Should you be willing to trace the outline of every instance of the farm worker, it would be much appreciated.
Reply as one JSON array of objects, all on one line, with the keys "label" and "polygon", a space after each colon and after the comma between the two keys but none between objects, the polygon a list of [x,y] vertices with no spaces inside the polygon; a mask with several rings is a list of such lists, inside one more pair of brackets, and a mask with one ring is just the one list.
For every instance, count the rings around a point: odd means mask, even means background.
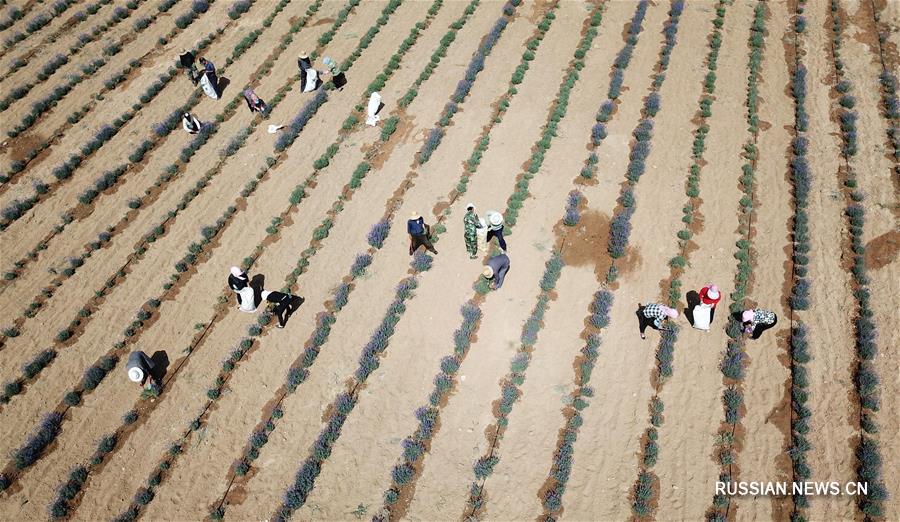
[{"label": "farm worker", "polygon": [[189,51],[183,50],[181,55],[179,57],[180,64],[185,70],[186,74],[193,84],[196,85],[199,81],[201,76],[194,66],[195,58],[194,54]]},{"label": "farm worker", "polygon": [[751,339],[758,339],[763,331],[773,327],[777,324],[777,315],[772,311],[761,309],[749,309],[742,312],[742,325],[744,328],[744,333],[751,334]]},{"label": "farm worker", "polygon": [[482,274],[487,280],[493,279],[493,283],[492,288],[496,290],[501,288],[510,266],[510,262],[509,257],[505,254],[499,254],[489,259]]},{"label": "farm worker", "polygon": [[367,115],[366,124],[370,126],[375,126],[380,121],[380,117],[376,114],[381,106],[381,95],[377,92],[373,92],[370,96],[367,107]]},{"label": "farm worker", "polygon": [[148,388],[152,383],[152,375],[151,373],[155,366],[152,360],[142,351],[133,351],[129,356],[126,366],[127,375],[132,382],[143,384],[146,379],[151,378],[151,382],[147,382]]},{"label": "farm worker", "polygon": [[267,110],[267,106],[264,101],[260,99],[253,89],[248,87],[243,92],[243,96],[251,112],[256,112],[263,113]]},{"label": "farm worker", "polygon": [[[214,64],[203,57],[198,60],[204,69],[204,76],[212,92],[207,93],[211,98],[218,99],[219,95],[217,73]],[[203,79],[201,78],[201,84]]]},{"label": "farm worker", "polygon": [[715,284],[709,284],[701,289],[699,293],[700,302],[693,307],[692,311],[694,322],[693,326],[698,329],[705,331],[709,331],[710,324],[714,316],[715,309],[717,304],[721,299],[718,288]]},{"label": "farm worker", "polygon": [[479,218],[475,211],[475,206],[472,202],[466,205],[467,211],[464,217],[464,239],[466,248],[470,255],[470,259],[476,259],[478,247],[477,240],[477,228],[483,228]]},{"label": "farm worker", "polygon": [[347,84],[345,73],[341,71],[339,65],[332,59],[327,56],[323,58],[323,63],[328,67],[332,77],[332,82],[337,89],[340,90]]},{"label": "farm worker", "polygon": [[182,123],[184,130],[190,134],[194,134],[198,133],[201,129],[201,124],[199,120],[188,112],[184,112],[182,116]]},{"label": "farm worker", "polygon": [[267,302],[275,304],[273,311],[278,320],[277,328],[284,328],[287,321],[290,316],[295,310],[293,303],[297,297],[292,295],[276,291],[267,291],[263,290],[261,295]]},{"label": "farm worker", "polygon": [[493,237],[496,237],[502,253],[506,253],[507,245],[503,235],[504,224],[503,223],[503,217],[499,212],[491,210],[487,212],[486,216],[488,225],[486,240],[489,243]]},{"label": "farm worker", "polygon": [[663,321],[667,318],[674,319],[678,317],[678,312],[674,309],[658,303],[652,303],[645,306],[639,305],[637,314],[639,319],[639,325],[641,338],[645,340],[645,329],[649,326],[658,330],[662,327]]},{"label": "farm worker", "polygon": [[424,220],[420,213],[413,211],[407,224],[408,233],[410,236],[410,242],[409,255],[413,255],[414,252],[418,250],[420,246],[425,246],[425,248],[435,254],[439,253],[434,248],[430,238],[430,227],[424,223]]},{"label": "farm worker", "polygon": [[260,302],[254,289],[250,284],[249,276],[239,268],[232,266],[230,272],[228,279],[229,286],[236,292],[237,296],[238,307],[242,311],[250,313],[255,312]]},{"label": "farm worker", "polygon": [[317,87],[318,77],[318,73],[312,66],[309,56],[306,54],[301,54],[298,58],[298,66],[300,69],[300,80],[302,92],[311,92]]}]

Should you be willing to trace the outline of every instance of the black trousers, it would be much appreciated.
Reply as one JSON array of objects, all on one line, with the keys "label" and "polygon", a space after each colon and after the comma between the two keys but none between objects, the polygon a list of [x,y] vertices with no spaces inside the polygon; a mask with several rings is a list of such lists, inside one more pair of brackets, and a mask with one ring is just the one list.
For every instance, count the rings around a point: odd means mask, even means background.
[{"label": "black trousers", "polygon": [[421,234],[419,235],[411,235],[411,241],[410,245],[409,254],[411,255],[418,250],[420,246],[425,246],[426,249],[436,254],[438,253],[434,248],[427,234]]},{"label": "black trousers", "polygon": [[496,236],[500,248],[505,252],[507,249],[507,245],[503,235],[503,230],[502,229],[498,230],[488,230],[486,237],[486,243],[490,243],[491,239]]},{"label": "black trousers", "polygon": [[640,333],[643,335],[645,331],[648,326],[653,329],[658,330],[660,329],[654,324],[654,319],[648,318],[644,315],[644,309],[647,307],[641,306],[637,312],[637,316],[639,321],[639,325]]},{"label": "black trousers", "polygon": [[777,324],[777,314],[773,323],[769,324],[763,324],[761,323],[757,324],[752,333],[752,339],[758,339],[764,331],[773,327]]},{"label": "black trousers", "polygon": [[276,305],[273,311],[279,322],[279,325],[283,328],[285,325],[288,318],[293,311],[291,304],[294,298],[292,295],[283,293],[282,292],[272,291],[266,297],[266,302],[275,303]]}]

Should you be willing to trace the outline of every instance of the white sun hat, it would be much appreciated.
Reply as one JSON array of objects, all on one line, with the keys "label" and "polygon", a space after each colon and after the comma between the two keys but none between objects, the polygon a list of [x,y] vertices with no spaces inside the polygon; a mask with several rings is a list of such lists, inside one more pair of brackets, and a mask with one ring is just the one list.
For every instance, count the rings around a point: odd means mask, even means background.
[{"label": "white sun hat", "polygon": [[128,369],[128,375],[129,379],[133,382],[138,382],[138,383],[142,381],[144,377],[144,373],[139,367],[133,367]]},{"label": "white sun hat", "polygon": [[502,215],[495,211],[490,211],[488,217],[490,224],[494,226],[498,226],[503,224],[503,219]]},{"label": "white sun hat", "polygon": [[482,274],[485,278],[489,278],[493,277],[494,274],[493,269],[491,266],[486,266]]}]

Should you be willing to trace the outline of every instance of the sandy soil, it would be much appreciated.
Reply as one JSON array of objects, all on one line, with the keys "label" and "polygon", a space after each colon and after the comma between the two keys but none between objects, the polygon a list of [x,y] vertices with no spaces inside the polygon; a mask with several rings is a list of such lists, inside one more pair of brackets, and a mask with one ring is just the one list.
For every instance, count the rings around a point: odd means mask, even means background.
[{"label": "sandy soil", "polygon": [[[409,270],[404,220],[415,209],[432,222],[447,214],[433,267],[422,275],[378,368],[367,381],[296,520],[350,520],[379,513],[405,438],[419,425],[413,412],[427,401],[441,358],[453,352],[453,334],[482,265],[465,255],[461,226],[465,203],[473,201],[481,214],[504,207],[543,127],[591,6],[585,1],[564,0],[502,119],[492,123],[494,111],[549,2],[527,0],[504,32],[428,164],[416,166],[416,154],[503,6],[499,0],[482,0],[410,107],[396,108],[468,1],[446,0],[382,89],[382,121],[399,116],[398,131],[381,144],[381,127],[340,127],[416,23],[425,20],[431,1],[405,0],[347,73],[349,85],[333,92],[289,149],[276,154],[267,123],[288,123],[313,96],[293,88],[233,157],[219,154],[255,118],[242,107],[226,116],[225,105],[249,82],[267,102],[294,79],[297,55],[315,50],[340,62],[351,54],[387,1],[362,1],[323,49],[316,45],[346,1],[327,0],[281,54],[277,47],[313,0],[292,0],[268,28],[260,25],[276,2],[258,2],[236,22],[225,14],[233,2],[218,1],[187,30],[160,44],[191,2],[183,0],[140,34],[133,34],[133,20],[156,12],[158,1],[149,1],[2,113],[1,168],[52,136],[52,145],[0,190],[0,208],[31,194],[38,179],[52,187],[34,208],[0,234],[0,270],[5,271],[47,237],[46,248],[0,285],[2,328],[16,325],[19,333],[0,344],[0,385],[15,380],[35,354],[52,346],[58,357],[0,409],[0,455],[12,456],[47,411],[64,411],[63,429],[47,450],[0,495],[0,519],[42,519],[73,466],[88,463],[102,437],[122,427],[122,415],[136,406],[144,413],[100,466],[94,467],[71,519],[110,519],[122,513],[193,419],[206,413],[141,515],[154,520],[200,520],[224,497],[227,520],[270,519],[328,418],[330,405],[352,377],[359,354]],[[540,517],[542,489],[552,466],[593,293],[605,286],[607,227],[626,171],[631,136],[651,84],[670,3],[651,3],[599,156],[597,179],[587,183],[577,179],[634,2],[610,1],[550,151],[533,181],[508,246],[513,265],[503,288],[478,300],[484,316],[449,399],[441,404],[438,428],[396,516],[417,520],[459,520],[465,509],[475,461],[488,449],[500,387],[537,297],[545,262],[566,233],[567,263],[552,295],[520,396],[495,451],[500,460],[485,482],[484,519],[523,520]],[[791,311],[788,301],[791,199],[787,157],[794,119],[786,52],[791,44],[789,5],[770,1],[762,72],[754,247],[758,255],[748,301],[778,312],[780,326],[749,346],[738,462],[740,480],[790,480],[787,335],[791,317],[810,325],[811,468],[814,480],[855,480],[858,403],[851,374],[855,360],[843,195],[838,177],[840,142],[834,109],[828,2],[807,2],[806,55],[813,189],[810,200],[812,305],[808,311]],[[641,342],[633,316],[637,303],[661,301],[677,239],[714,3],[687,1],[661,97],[647,170],[638,184],[630,250],[622,265],[602,345],[563,503],[563,517],[575,520],[628,520],[651,394],[656,333]],[[683,322],[671,379],[659,391],[667,409],[659,440],[657,520],[702,519],[720,469],[712,453],[722,415],[720,359],[725,346],[724,318],[734,278],[741,147],[748,136],[745,119],[747,40],[754,4],[734,1],[727,13],[701,184],[701,227],[692,240],[684,291],[716,281],[725,295],[712,331],[703,335]],[[881,106],[881,58],[869,0],[841,1],[846,16],[842,57],[857,100],[859,153],[852,161],[865,196],[867,257],[878,336],[882,407],[877,416],[888,499],[885,520],[900,518],[889,470],[900,467],[900,419],[896,313],[900,265],[897,260],[897,171]],[[193,111],[203,121],[222,116],[218,133],[167,183],[153,185],[190,139],[179,128],[89,206],[79,205],[77,196],[153,134],[151,128],[194,92],[181,74],[62,183],[51,172],[106,123],[125,111],[172,63],[174,55],[209,34],[215,38],[206,52],[230,81],[223,100],[202,99]],[[267,288],[279,288],[306,254],[309,261],[291,290],[306,299],[284,330],[267,327],[232,373],[218,400],[206,397],[222,364],[257,319],[237,311],[224,284],[228,268],[250,255]],[[359,252],[373,255],[303,384],[280,403],[284,413],[247,477],[234,481],[233,465],[283,392],[283,381]],[[112,4],[71,28],[66,21],[88,2],[81,2],[0,57],[0,93],[33,79],[44,63],[112,14]],[[66,408],[61,399],[102,355],[165,351],[170,362],[164,394],[144,402],[119,365],[80,405]],[[81,83],[24,135],[10,140],[4,134],[62,79],[121,38],[127,42],[104,68]],[[238,211],[170,291],[161,288],[189,246],[231,204]],[[789,500],[744,496],[734,501],[733,520],[789,519]],[[810,520],[861,519],[852,497],[813,497]],[[900,7],[878,0],[887,68],[896,71]],[[123,351],[113,347],[142,303],[159,296],[163,304]],[[586,196],[581,225],[571,230],[560,225],[567,193],[575,187]],[[491,141],[463,196],[454,191],[483,130]],[[110,226],[111,240],[70,277],[57,274]],[[369,248],[365,233],[384,216],[393,228],[382,249]],[[137,58],[142,61],[125,82],[106,93],[102,82]],[[225,59],[246,34],[264,29],[253,46],[226,68]],[[277,160],[250,196],[239,194],[269,157]],[[5,39],[51,5],[36,2],[24,18],[0,34]],[[350,175],[362,160],[373,164],[360,189],[349,188]],[[134,252],[144,236],[162,221],[166,231],[139,256]],[[55,340],[84,307],[91,311],[67,341]],[[312,162],[333,142],[340,146],[327,167],[316,171]],[[290,207],[287,195],[307,179],[306,198]],[[75,126],[65,118],[87,102],[92,110]],[[326,238],[314,239],[312,230],[327,218],[334,222]],[[30,64],[7,75],[8,63],[31,52]],[[38,297],[45,303],[32,319],[21,314]],[[180,200],[206,178],[195,199],[179,210]],[[277,54],[275,65],[253,81],[261,63]],[[283,212],[286,221],[276,235],[265,230]],[[55,233],[63,212],[74,212],[74,220]],[[146,203],[133,211],[126,202],[149,193]],[[116,282],[101,300],[94,295],[112,277]]]}]

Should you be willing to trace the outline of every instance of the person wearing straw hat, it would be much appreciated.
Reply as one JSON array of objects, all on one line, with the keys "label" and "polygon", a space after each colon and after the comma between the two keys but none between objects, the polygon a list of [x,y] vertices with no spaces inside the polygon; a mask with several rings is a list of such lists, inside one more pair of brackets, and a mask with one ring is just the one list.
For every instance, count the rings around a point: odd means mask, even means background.
[{"label": "person wearing straw hat", "polygon": [[693,326],[697,329],[708,332],[713,319],[716,306],[721,298],[718,288],[715,284],[709,284],[701,289],[699,293],[699,302],[692,308]]},{"label": "person wearing straw hat", "polygon": [[503,235],[504,226],[503,217],[499,212],[493,210],[489,210],[486,215],[488,226],[486,241],[488,244],[494,236],[496,237],[502,253],[506,253],[507,249],[507,245]]},{"label": "person wearing straw hat", "polygon": [[642,339],[646,339],[645,335],[645,331],[648,326],[659,331],[662,327],[663,323],[667,318],[674,319],[678,317],[678,311],[672,308],[658,303],[651,303],[644,306],[639,303],[637,314],[639,321],[640,334]]},{"label": "person wearing straw hat", "polygon": [[181,54],[179,56],[179,61],[187,76],[194,85],[198,84],[202,75],[195,67],[195,55],[191,52],[183,49]]},{"label": "person wearing straw hat", "polygon": [[501,288],[510,266],[510,259],[505,253],[503,254],[499,254],[490,258],[487,263],[482,274],[485,279],[489,280],[493,280],[492,288],[495,290]]},{"label": "person wearing straw hat", "polygon": [[773,327],[777,324],[777,315],[772,311],[761,309],[749,309],[742,312],[741,318],[744,329],[744,333],[751,334],[751,339],[758,339],[762,332]]},{"label": "person wearing straw hat", "polygon": [[261,295],[251,286],[249,276],[238,267],[234,266],[230,270],[230,274],[228,278],[229,287],[236,292],[238,307],[241,311],[250,313],[255,312],[261,300]]},{"label": "person wearing straw hat", "polygon": [[425,248],[435,254],[439,253],[434,248],[430,238],[430,229],[429,225],[425,224],[424,219],[419,212],[414,211],[411,214],[407,224],[407,228],[410,239],[409,255],[413,255],[418,250],[420,246],[425,246]]},{"label": "person wearing straw hat", "polygon": [[474,203],[468,203],[466,206],[467,211],[463,219],[464,229],[464,239],[466,247],[471,259],[476,259],[478,248],[477,237],[478,229],[482,227],[480,218],[475,212],[475,207]]},{"label": "person wearing straw hat", "polygon": [[155,367],[153,361],[142,351],[130,352],[126,366],[126,370],[130,381],[141,384],[147,381],[148,388],[152,385],[153,381],[152,371]]}]

